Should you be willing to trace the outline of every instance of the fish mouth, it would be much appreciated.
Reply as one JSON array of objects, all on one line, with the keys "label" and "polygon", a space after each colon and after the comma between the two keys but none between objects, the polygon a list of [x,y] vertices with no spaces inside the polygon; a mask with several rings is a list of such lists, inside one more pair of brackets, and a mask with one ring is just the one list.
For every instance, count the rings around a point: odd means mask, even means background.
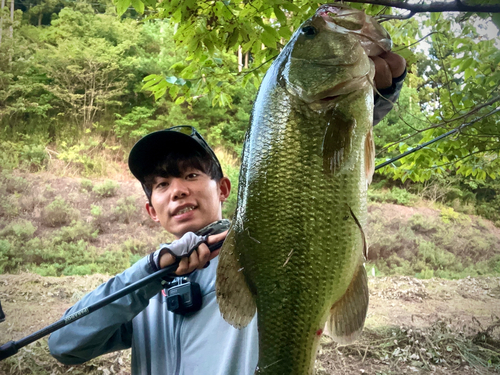
[{"label": "fish mouth", "polygon": [[328,96],[320,99],[317,101],[324,102],[331,102],[335,100],[340,97],[342,96],[340,95],[335,95],[331,96]]},{"label": "fish mouth", "polygon": [[376,56],[383,52],[391,51],[392,43],[389,33],[379,24],[370,20],[364,12],[352,9],[339,4],[324,4],[316,11],[316,16],[323,19],[327,28],[336,32],[345,33],[356,34],[360,41],[368,56]]},{"label": "fish mouth", "polygon": [[340,83],[331,88],[325,90],[319,93],[311,98],[311,102],[322,103],[329,103],[340,100],[339,98],[345,97],[347,95],[353,92],[364,88],[369,83],[366,75],[358,77],[354,77],[349,80]]}]

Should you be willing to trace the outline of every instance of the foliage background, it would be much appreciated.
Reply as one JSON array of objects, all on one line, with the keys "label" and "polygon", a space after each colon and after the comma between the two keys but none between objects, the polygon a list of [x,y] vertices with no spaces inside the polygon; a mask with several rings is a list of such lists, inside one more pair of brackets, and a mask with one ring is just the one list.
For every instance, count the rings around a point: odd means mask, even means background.
[{"label": "foliage background", "polygon": [[[223,158],[224,169],[237,189],[239,155],[259,82],[270,63],[302,21],[316,10],[317,4],[306,0],[291,2],[278,0],[221,2],[168,1],[156,4],[136,0],[102,1],[37,0],[17,3],[12,22],[6,6],[2,11],[0,54],[0,171],[5,174],[6,192],[16,179],[6,176],[13,170],[36,173],[48,171],[57,175],[125,180],[131,178],[126,169],[128,150],[139,138],[149,132],[180,124],[195,125]],[[457,130],[454,134],[378,171],[370,194],[374,200],[405,200],[412,194],[466,214],[480,214],[500,225],[500,185],[496,178],[499,165],[499,145],[500,59],[497,14],[477,13],[423,13],[409,19],[388,21],[383,24],[393,37],[395,51],[408,59],[408,74],[400,98],[393,111],[375,128],[377,164],[447,132]],[[44,209],[45,225],[71,225],[79,220],[69,211],[63,214],[67,204],[52,197]],[[1,203],[1,228],[5,229],[22,209],[13,204],[19,192],[12,190],[13,196]],[[375,15],[399,15],[401,11],[376,5],[350,4]],[[224,209],[229,217],[236,204],[234,193]],[[238,51],[248,58],[248,67],[239,66]],[[62,217],[53,217],[50,210],[62,212]],[[123,216],[130,216],[124,203]]]}]

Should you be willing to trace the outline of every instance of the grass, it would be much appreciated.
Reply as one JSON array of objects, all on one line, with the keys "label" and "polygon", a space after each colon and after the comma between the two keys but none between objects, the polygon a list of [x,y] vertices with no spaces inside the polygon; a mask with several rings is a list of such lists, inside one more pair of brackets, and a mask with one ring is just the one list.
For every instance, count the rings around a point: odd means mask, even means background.
[{"label": "grass", "polygon": [[65,366],[59,363],[50,355],[46,337],[29,345],[19,350],[18,354],[0,362],[0,373],[14,375],[60,375],[70,373],[74,375],[96,375],[122,373],[124,372],[129,373],[130,365],[130,350],[122,351],[104,355],[89,361],[82,365]]},{"label": "grass", "polygon": [[484,220],[478,219],[473,220],[468,216],[457,212],[450,208],[443,208],[438,214],[425,216],[421,214],[415,214],[406,220],[399,218],[387,218],[385,213],[378,206],[374,205],[371,210],[368,231],[369,244],[368,267],[374,267],[379,275],[405,275],[423,278],[440,277],[444,278],[455,279],[471,276],[489,275],[494,276],[499,274],[500,265],[499,261],[500,255],[499,239],[485,226]]},{"label": "grass", "polygon": [[[385,327],[371,330],[365,329],[360,339],[352,345],[340,346],[334,343],[323,345],[322,350],[335,355],[351,356],[362,362],[382,363],[391,369],[391,374],[400,374],[402,368],[407,367],[416,372],[422,371],[431,372],[438,366],[454,369],[467,367],[474,368],[480,374],[500,371],[500,341],[493,336],[493,331],[500,327],[500,323],[498,319],[486,328],[481,328],[473,333],[466,333],[464,329],[454,329],[449,322],[439,318],[431,326],[424,329],[417,329],[409,327]],[[327,375],[324,371],[317,375]]]}]

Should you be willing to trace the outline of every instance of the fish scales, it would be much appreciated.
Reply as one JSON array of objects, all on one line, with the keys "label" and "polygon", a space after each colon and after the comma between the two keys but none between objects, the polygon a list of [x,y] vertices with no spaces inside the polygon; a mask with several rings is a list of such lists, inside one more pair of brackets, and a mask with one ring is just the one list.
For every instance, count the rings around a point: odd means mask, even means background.
[{"label": "fish scales", "polygon": [[[373,114],[373,90],[369,83],[374,70],[356,35],[336,29],[334,17],[346,11],[342,6],[323,6],[292,38],[264,77],[253,109],[250,129],[246,136],[241,166],[237,208],[229,234],[221,251],[217,275],[217,299],[224,318],[237,327],[246,326],[257,310],[259,337],[259,362],[255,373],[274,375],[307,375],[312,373],[320,336],[326,320],[335,338],[341,342],[353,340],[362,329],[368,302],[366,275],[363,265],[364,235],[362,229],[366,224],[366,194],[372,143],[370,138]],[[316,29],[321,49],[314,46],[314,38],[309,38],[307,26]],[[365,22],[364,13],[355,13],[355,19]],[[326,62],[325,55],[334,52]]]}]

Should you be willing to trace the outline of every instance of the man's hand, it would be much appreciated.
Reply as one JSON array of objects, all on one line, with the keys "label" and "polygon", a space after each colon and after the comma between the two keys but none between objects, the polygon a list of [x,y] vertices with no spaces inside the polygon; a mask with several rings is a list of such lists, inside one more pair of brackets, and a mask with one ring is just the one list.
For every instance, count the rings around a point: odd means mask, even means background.
[{"label": "man's hand", "polygon": [[375,65],[375,75],[374,79],[376,88],[379,89],[384,89],[389,87],[393,84],[393,79],[401,76],[404,72],[406,68],[406,60],[398,54],[388,51],[390,52],[384,52],[380,55],[371,57]]},{"label": "man's hand", "polygon": [[[180,276],[194,271],[197,269],[203,269],[207,263],[209,261],[217,256],[220,250],[218,249],[211,253],[208,247],[205,243],[199,245],[197,250],[192,252],[190,256],[181,258],[179,265],[175,273]],[[159,264],[161,269],[174,263],[176,259],[175,257],[167,251],[160,255]],[[225,239],[228,231],[226,231],[219,234],[209,236],[207,241],[209,245],[214,244]]]}]

